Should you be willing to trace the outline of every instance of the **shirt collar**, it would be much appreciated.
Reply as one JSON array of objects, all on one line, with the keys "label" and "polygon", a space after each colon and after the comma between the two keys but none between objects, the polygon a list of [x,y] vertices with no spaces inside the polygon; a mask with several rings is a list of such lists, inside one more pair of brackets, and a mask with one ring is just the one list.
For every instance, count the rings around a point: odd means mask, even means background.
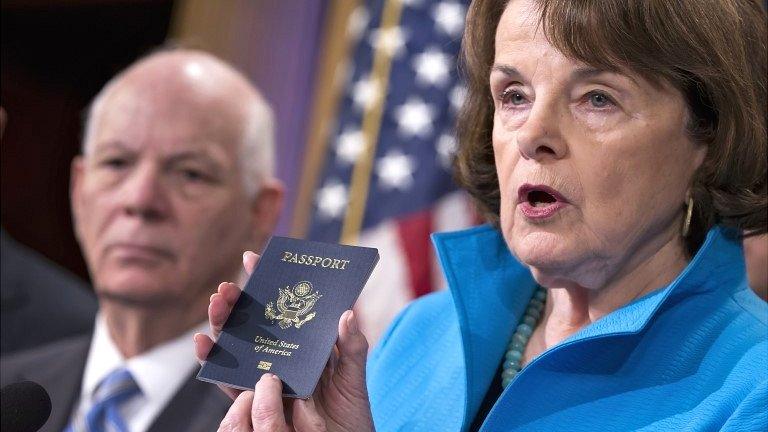
[{"label": "shirt collar", "polygon": [[176,338],[157,346],[142,354],[126,360],[119,351],[110,335],[103,316],[99,314],[96,319],[94,333],[85,368],[82,389],[82,394],[89,400],[95,389],[106,376],[117,368],[126,367],[131,373],[141,390],[144,398],[162,405],[170,399],[197,365],[192,337],[197,332],[207,331],[207,323],[202,323]]},{"label": "shirt collar", "polygon": [[[458,317],[466,365],[466,383],[468,395],[466,413],[474,413],[479,406],[488,383],[492,379],[512,332],[522,316],[536,285],[529,271],[512,256],[501,234],[491,226],[486,225],[462,231],[434,234],[432,238],[452,296]],[[571,343],[588,338],[639,332],[650,322],[659,308],[666,302],[726,286],[741,287],[746,284],[745,269],[741,248],[734,231],[716,226],[708,234],[702,246],[688,265],[672,283],[618,309],[579,331],[567,340]]]}]

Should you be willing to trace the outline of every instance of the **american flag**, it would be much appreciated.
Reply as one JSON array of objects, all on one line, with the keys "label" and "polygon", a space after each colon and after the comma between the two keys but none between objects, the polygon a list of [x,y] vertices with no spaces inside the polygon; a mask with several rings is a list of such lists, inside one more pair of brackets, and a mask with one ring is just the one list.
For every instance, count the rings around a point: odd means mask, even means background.
[{"label": "american flag", "polygon": [[373,345],[393,317],[412,299],[444,287],[429,239],[430,232],[461,228],[473,223],[474,219],[468,199],[452,182],[450,169],[456,146],[454,131],[455,118],[466,89],[458,78],[457,61],[467,5],[467,1],[447,0],[367,0],[350,16],[348,33],[353,39],[353,54],[347,72],[335,130],[330,139],[325,165],[315,191],[313,211],[307,238],[332,242],[344,241],[379,248],[381,260],[355,307],[365,333]]}]

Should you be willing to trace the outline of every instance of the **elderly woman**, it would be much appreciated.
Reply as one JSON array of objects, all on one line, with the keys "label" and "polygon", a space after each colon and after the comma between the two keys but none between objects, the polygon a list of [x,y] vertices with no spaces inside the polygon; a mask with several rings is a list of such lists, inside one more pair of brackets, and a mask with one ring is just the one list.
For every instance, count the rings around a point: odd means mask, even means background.
[{"label": "elderly woman", "polygon": [[[481,0],[471,4],[462,48],[470,87],[459,127],[458,178],[486,212],[491,225],[433,237],[450,289],[416,301],[397,318],[368,361],[367,390],[364,381],[364,342],[349,311],[341,320],[337,348],[313,399],[282,405],[279,379],[265,374],[254,391],[239,395],[221,429],[243,426],[257,430],[340,430],[384,430],[454,431],[463,430],[765,430],[768,426],[768,306],[747,287],[739,232],[766,233],[766,16],[758,1],[659,1]],[[237,296],[237,287],[224,283],[210,302],[212,328],[219,328]],[[210,338],[196,337],[200,358],[210,349]],[[249,255],[247,267],[252,267],[256,257]]]}]

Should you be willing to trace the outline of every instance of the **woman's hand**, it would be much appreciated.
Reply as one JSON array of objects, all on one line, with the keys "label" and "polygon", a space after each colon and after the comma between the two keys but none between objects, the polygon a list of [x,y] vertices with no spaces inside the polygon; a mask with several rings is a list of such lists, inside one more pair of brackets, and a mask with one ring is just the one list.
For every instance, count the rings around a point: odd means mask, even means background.
[{"label": "woman's hand", "polygon": [[[311,431],[372,431],[373,427],[365,380],[365,366],[368,348],[367,341],[359,330],[353,311],[346,311],[339,320],[339,337],[313,396],[307,400],[282,398],[282,382],[273,374],[264,374],[255,387],[254,391],[242,391],[223,386],[219,387],[235,401],[220,426],[220,431]],[[202,362],[212,347],[241,292],[239,287],[232,283],[222,283],[211,297],[208,312],[210,326],[213,339],[207,335],[197,333],[194,338],[197,359]],[[250,276],[260,256],[252,252],[246,252],[243,257],[245,270]]]}]

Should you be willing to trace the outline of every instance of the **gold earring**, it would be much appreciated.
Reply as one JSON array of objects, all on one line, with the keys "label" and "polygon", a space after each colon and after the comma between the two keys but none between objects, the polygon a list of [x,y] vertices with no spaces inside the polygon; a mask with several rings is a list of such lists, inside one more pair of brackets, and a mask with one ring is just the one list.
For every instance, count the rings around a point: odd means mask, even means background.
[{"label": "gold earring", "polygon": [[693,207],[693,199],[689,196],[687,199],[687,207],[686,214],[682,230],[682,236],[687,237],[689,233]]}]

